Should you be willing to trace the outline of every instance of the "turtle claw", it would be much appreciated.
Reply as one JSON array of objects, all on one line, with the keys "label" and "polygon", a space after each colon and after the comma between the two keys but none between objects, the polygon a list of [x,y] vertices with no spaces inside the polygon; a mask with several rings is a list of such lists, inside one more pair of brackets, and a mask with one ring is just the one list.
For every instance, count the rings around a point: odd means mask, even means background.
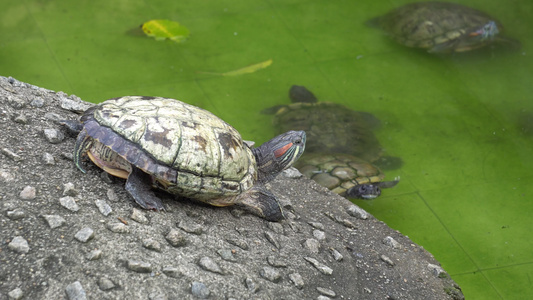
[{"label": "turtle claw", "polygon": [[164,211],[166,210],[160,198],[157,197],[153,191],[151,186],[149,183],[152,181],[151,176],[136,167],[132,166],[132,171],[128,177],[126,183],[125,188],[128,193],[132,196],[136,203],[140,205],[143,209],[159,211]]}]

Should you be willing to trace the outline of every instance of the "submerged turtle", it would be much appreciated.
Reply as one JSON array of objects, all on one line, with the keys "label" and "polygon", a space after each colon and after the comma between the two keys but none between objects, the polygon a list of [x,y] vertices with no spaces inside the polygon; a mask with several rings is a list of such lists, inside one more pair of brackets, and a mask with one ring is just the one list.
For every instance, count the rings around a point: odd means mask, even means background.
[{"label": "submerged turtle", "polygon": [[399,177],[392,181],[382,181],[386,175],[378,168],[372,164],[360,158],[347,154],[306,153],[295,165],[301,172],[305,176],[312,179],[321,185],[344,197],[371,200],[381,195],[381,188],[389,188],[395,186],[399,181]]},{"label": "submerged turtle", "polygon": [[289,105],[281,105],[263,111],[267,113],[275,113],[274,123],[278,132],[282,132],[288,128],[293,128],[297,130],[305,130],[309,138],[306,144],[306,153],[295,165],[303,174],[339,194],[348,198],[373,199],[381,194],[381,188],[392,187],[398,183],[399,179],[388,182],[381,182],[385,176],[383,172],[371,162],[386,163],[389,168],[397,168],[402,164],[401,159],[392,157],[383,157],[382,148],[373,132],[375,128],[379,127],[380,121],[370,113],[353,111],[340,104],[325,102],[319,102],[312,92],[302,86],[293,85],[290,89],[289,95],[293,103]]},{"label": "submerged turtle", "polygon": [[169,193],[201,201],[216,206],[225,206],[239,204],[251,212],[268,220],[276,221],[283,218],[282,210],[275,196],[262,185],[271,180],[281,171],[288,168],[300,157],[304,150],[306,137],[304,131],[290,131],[276,137],[257,148],[252,148],[244,143],[239,133],[231,126],[208,111],[173,99],[154,97],[128,96],[108,100],[87,110],[79,121],[64,121],[65,125],[71,129],[80,131],[76,142],[74,158],[77,167],[85,173],[80,159],[86,154],[100,168],[112,175],[126,179],[126,190],[142,208],[160,210],[165,208],[162,203],[152,190],[153,186]]},{"label": "submerged turtle", "polygon": [[326,102],[319,102],[312,92],[303,86],[294,85],[290,88],[289,95],[293,104],[276,106],[262,111],[266,113],[274,114],[274,124],[277,132],[285,132],[289,128],[306,131],[308,138],[306,145],[306,152],[319,153],[344,153],[351,154],[369,161],[376,161],[382,154],[382,147],[372,131],[380,126],[380,121],[370,113],[354,111],[338,103]]},{"label": "submerged turtle", "polygon": [[367,22],[370,26],[377,26],[384,30],[393,39],[400,44],[410,47],[428,49],[428,52],[442,53],[453,52],[462,52],[477,49],[498,42],[507,42],[515,46],[519,46],[519,42],[513,39],[504,37],[499,34],[503,29],[501,23],[494,18],[481,11],[455,3],[441,2],[418,2],[408,4],[395,9],[384,15],[373,19]]}]

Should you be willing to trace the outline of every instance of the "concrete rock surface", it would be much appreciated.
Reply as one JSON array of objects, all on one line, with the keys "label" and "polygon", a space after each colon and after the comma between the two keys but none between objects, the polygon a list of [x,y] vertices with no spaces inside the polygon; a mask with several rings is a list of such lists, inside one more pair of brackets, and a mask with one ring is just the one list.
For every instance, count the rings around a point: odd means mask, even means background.
[{"label": "concrete rock surface", "polygon": [[[75,140],[59,125],[58,120],[78,118],[78,113],[91,105],[76,97],[34,86],[12,78],[0,77],[0,298],[51,299],[331,299],[463,299],[460,289],[444,271],[434,272],[439,263],[429,253],[406,237],[369,215],[364,219],[358,218],[352,203],[300,176],[281,174],[269,186],[283,204],[288,219],[278,223],[272,223],[248,214],[236,207],[218,208],[184,200],[178,200],[164,193],[160,195],[168,209],[164,212],[141,211],[124,190],[124,180],[102,176],[102,171],[88,162],[86,175],[80,172],[71,160]],[[173,245],[168,234],[180,236],[180,243]],[[104,214],[96,203],[108,204]],[[70,206],[64,206],[64,197],[70,197]],[[92,233],[81,238],[80,232]],[[31,197],[24,196],[31,188]]]}]

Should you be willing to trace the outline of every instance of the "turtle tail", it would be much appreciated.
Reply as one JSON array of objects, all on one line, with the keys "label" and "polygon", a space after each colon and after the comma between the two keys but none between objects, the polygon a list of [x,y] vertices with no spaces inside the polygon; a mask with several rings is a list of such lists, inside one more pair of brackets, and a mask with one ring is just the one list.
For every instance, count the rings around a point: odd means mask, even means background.
[{"label": "turtle tail", "polygon": [[92,146],[93,140],[87,133],[88,132],[85,129],[81,130],[77,138],[75,146],[74,155],[74,162],[78,168],[79,169],[84,173],[86,173],[86,171],[83,167],[81,161],[82,158],[86,153],[91,146]]}]

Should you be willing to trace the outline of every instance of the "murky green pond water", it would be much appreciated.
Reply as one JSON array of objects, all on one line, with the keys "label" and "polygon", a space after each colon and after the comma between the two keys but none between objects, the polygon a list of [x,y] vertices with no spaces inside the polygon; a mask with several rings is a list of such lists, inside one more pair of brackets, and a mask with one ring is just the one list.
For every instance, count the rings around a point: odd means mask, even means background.
[{"label": "murky green pond water", "polygon": [[[0,16],[0,74],[55,90],[62,90],[93,102],[124,95],[149,95],[176,98],[208,109],[236,127],[245,138],[261,143],[274,135],[271,116],[260,114],[263,108],[289,103],[288,90],[292,84],[306,85],[321,100],[341,103],[355,110],[370,112],[380,119],[383,125],[376,133],[387,154],[401,157],[405,163],[401,169],[388,172],[387,178],[402,177],[397,187],[385,191],[381,197],[371,202],[354,201],[378,218],[431,251],[463,289],[467,299],[523,299],[533,296],[533,243],[531,237],[533,202],[532,150],[533,145],[533,61],[530,54],[533,1],[464,1],[460,2],[483,10],[501,20],[509,34],[522,42],[521,51],[486,50],[462,55],[438,56],[397,45],[377,30],[365,26],[363,22],[407,1],[315,1],[291,0],[178,2],[174,1],[26,1],[4,2]],[[161,42],[136,34],[132,29],[151,19],[177,20],[191,30],[191,37],[185,43]],[[253,73],[237,76],[212,75],[203,72],[223,73],[268,60],[274,61],[271,66]]]}]

